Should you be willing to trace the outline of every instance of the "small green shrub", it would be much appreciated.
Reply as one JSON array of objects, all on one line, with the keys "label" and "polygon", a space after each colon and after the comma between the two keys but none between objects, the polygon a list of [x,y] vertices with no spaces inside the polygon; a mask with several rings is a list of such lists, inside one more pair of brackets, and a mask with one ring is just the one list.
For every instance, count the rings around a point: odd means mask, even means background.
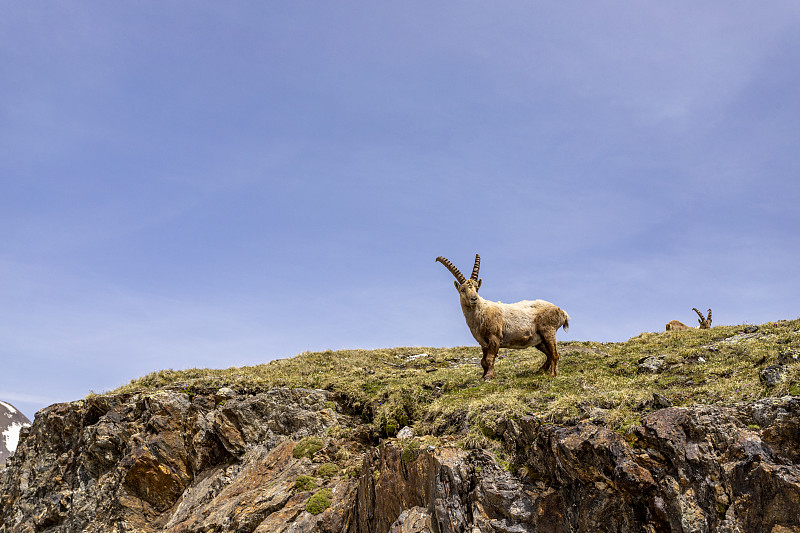
[{"label": "small green shrub", "polygon": [[338,474],[340,469],[336,464],[332,463],[325,463],[320,466],[317,471],[317,475],[321,477],[326,479],[330,479]]},{"label": "small green shrub", "polygon": [[495,456],[495,459],[498,465],[506,471],[511,473],[515,472],[515,468],[514,468],[513,464],[506,460],[499,457]]},{"label": "small green shrub", "polygon": [[309,498],[306,504],[306,511],[314,515],[320,514],[331,506],[332,490],[327,488],[320,490]]},{"label": "small green shrub", "polygon": [[397,422],[398,427],[401,428],[409,425],[410,421],[408,414],[406,413],[404,409],[397,409],[395,413],[395,418]]},{"label": "small green shrub", "polygon": [[306,475],[300,475],[296,480],[295,484],[295,488],[300,491],[307,491],[312,490],[318,486],[315,479],[313,477]]},{"label": "small green shrub", "polygon": [[409,463],[415,461],[419,453],[420,445],[419,441],[412,441],[406,445],[401,453],[401,458],[404,463]]},{"label": "small green shrub", "polygon": [[313,455],[323,447],[323,440],[317,437],[305,437],[295,447],[293,451],[293,456],[298,459],[305,457],[311,458]]}]

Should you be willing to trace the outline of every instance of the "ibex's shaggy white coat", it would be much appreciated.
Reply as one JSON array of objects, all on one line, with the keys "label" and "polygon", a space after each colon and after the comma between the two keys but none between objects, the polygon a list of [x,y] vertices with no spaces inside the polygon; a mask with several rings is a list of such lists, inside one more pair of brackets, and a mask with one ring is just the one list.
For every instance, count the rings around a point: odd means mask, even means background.
[{"label": "ibex's shaggy white coat", "polygon": [[455,287],[459,291],[461,307],[467,323],[473,336],[482,348],[483,356],[481,363],[484,371],[483,378],[488,380],[495,376],[494,361],[500,348],[512,348],[516,349],[534,346],[546,355],[546,359],[539,372],[549,372],[550,377],[555,377],[557,373],[558,353],[556,343],[556,331],[561,327],[567,332],[569,325],[569,317],[567,313],[552,303],[542,300],[525,301],[509,304],[485,300],[477,294],[483,280],[479,279],[480,257],[477,253],[471,279],[466,279],[450,261],[441,256],[436,258],[456,277]]},{"label": "ibex's shaggy white coat", "polygon": [[[708,308],[708,314],[706,318],[698,309],[694,308],[692,309],[697,313],[699,317],[698,321],[699,325],[696,329],[708,329],[711,327],[712,317],[712,310]],[[666,331],[678,331],[691,329],[695,329],[695,328],[688,326],[677,320],[672,320],[666,324]]]}]

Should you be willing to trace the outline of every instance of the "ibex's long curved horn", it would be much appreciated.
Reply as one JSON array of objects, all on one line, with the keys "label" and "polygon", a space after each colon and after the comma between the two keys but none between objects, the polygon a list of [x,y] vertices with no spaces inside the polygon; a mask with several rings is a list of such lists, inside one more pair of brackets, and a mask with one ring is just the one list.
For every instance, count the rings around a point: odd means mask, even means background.
[{"label": "ibex's long curved horn", "polygon": [[436,261],[441,262],[455,277],[459,283],[459,284],[463,284],[466,280],[466,279],[460,271],[447,259],[442,256],[436,257]]},{"label": "ibex's long curved horn", "polygon": [[475,262],[474,265],[471,277],[470,279],[477,281],[480,267],[480,258],[479,254],[476,254]]},{"label": "ibex's long curved horn", "polygon": [[712,313],[711,309],[708,309],[708,314],[706,318],[698,309],[694,308],[692,309],[698,314],[699,318],[700,328],[709,328],[711,323],[712,317]]}]

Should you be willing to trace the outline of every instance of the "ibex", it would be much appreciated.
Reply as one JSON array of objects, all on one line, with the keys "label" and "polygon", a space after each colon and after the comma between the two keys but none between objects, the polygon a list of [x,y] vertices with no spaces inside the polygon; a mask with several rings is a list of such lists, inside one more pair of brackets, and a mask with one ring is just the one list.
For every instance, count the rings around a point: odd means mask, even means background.
[{"label": "ibex", "polygon": [[[697,313],[699,317],[698,321],[699,325],[697,329],[708,329],[711,327],[712,317],[712,310],[708,308],[708,313],[706,318],[696,307],[692,309]],[[677,320],[673,320],[666,324],[666,331],[678,331],[682,330],[695,329],[695,328],[686,325]]]},{"label": "ibex", "polygon": [[472,275],[468,280],[461,273],[449,260],[439,255],[435,260],[442,263],[456,278],[455,286],[459,293],[462,310],[471,333],[482,348],[483,355],[481,363],[483,370],[483,379],[488,380],[495,377],[494,362],[500,348],[508,348],[519,349],[534,346],[546,355],[546,360],[538,372],[549,372],[550,377],[556,377],[559,356],[556,343],[556,331],[561,327],[568,332],[569,318],[567,313],[555,305],[543,300],[525,301],[509,304],[485,300],[477,294],[483,280],[478,278],[480,263],[480,255],[476,254]]}]

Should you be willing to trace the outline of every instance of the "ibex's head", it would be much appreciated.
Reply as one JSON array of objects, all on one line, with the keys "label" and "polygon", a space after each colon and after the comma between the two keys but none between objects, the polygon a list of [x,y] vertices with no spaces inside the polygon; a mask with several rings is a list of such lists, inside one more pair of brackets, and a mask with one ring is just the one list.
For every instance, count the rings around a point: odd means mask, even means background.
[{"label": "ibex's head", "polygon": [[480,265],[480,257],[477,253],[471,277],[467,280],[456,267],[448,260],[441,256],[437,257],[436,261],[441,262],[455,277],[457,281],[453,283],[459,292],[462,304],[469,308],[478,302],[478,289],[480,288],[482,281],[478,276]]},{"label": "ibex's head", "polygon": [[698,309],[694,308],[692,309],[698,314],[699,318],[698,320],[699,324],[699,329],[708,329],[711,327],[712,317],[712,310],[708,308],[708,314],[706,318]]}]

